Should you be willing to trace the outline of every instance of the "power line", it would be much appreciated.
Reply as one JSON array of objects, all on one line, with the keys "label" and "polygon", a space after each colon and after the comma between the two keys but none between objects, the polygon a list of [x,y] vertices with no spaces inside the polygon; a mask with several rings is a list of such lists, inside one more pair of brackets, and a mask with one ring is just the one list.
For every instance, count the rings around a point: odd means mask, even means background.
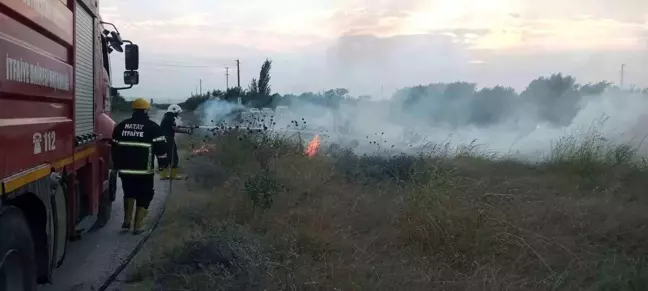
[{"label": "power line", "polygon": [[140,64],[145,64],[158,66],[173,67],[195,68],[212,68],[215,66],[209,65],[192,65],[176,64],[162,63],[150,62],[140,61]]},{"label": "power line", "polygon": [[[179,63],[172,63],[158,62],[154,62],[140,61],[140,64],[146,64],[158,66],[173,67],[197,68],[212,68],[216,66],[212,64],[206,65],[185,64]],[[123,58],[118,58],[114,57],[111,59],[118,59],[123,60]]]},{"label": "power line", "polygon": [[214,66],[206,65],[188,65],[170,64],[159,63],[147,62],[139,62],[142,64],[146,64],[158,66],[173,67],[195,68],[211,68]]}]

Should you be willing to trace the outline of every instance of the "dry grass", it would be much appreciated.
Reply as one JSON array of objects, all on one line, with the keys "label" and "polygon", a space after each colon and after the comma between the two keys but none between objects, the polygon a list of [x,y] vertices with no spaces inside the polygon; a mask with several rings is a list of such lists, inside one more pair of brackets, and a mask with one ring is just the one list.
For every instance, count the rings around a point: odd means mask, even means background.
[{"label": "dry grass", "polygon": [[457,157],[439,152],[418,156],[355,156],[341,149],[322,149],[319,155],[311,158],[303,156],[303,145],[285,139],[231,132],[210,140],[214,147],[211,152],[184,162],[191,178],[171,198],[167,212],[145,255],[139,257],[128,281],[133,290],[648,290],[648,243],[646,190],[648,185],[647,171],[632,162],[632,151],[622,148],[579,145],[573,140],[562,140],[544,164],[526,165],[503,159],[492,160],[463,148]]}]

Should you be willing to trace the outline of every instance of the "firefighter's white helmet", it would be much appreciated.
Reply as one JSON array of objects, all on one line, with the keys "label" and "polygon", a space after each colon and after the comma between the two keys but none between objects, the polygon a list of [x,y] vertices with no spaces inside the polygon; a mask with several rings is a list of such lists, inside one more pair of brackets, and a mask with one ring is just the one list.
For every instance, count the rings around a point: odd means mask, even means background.
[{"label": "firefighter's white helmet", "polygon": [[177,114],[182,112],[182,110],[180,106],[176,104],[173,104],[168,107],[167,112],[169,112]]}]

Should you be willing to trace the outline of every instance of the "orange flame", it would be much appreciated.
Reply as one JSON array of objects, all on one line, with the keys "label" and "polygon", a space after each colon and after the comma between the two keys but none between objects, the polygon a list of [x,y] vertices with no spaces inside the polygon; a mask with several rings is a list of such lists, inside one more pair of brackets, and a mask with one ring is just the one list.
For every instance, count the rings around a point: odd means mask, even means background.
[{"label": "orange flame", "polygon": [[193,154],[206,153],[211,151],[214,147],[214,145],[207,144],[203,144],[198,148],[193,150],[192,152]]},{"label": "orange flame", "polygon": [[315,135],[315,136],[309,143],[305,152],[306,155],[310,157],[313,157],[317,152],[319,148],[320,144],[320,139],[319,135]]}]

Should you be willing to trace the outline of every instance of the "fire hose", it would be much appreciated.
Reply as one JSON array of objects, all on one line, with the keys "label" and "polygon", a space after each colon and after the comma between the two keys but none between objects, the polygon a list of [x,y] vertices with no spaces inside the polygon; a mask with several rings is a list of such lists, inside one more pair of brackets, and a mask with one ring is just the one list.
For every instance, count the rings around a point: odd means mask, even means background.
[{"label": "fire hose", "polygon": [[209,125],[190,125],[186,126],[178,126],[179,128],[190,129],[190,130],[195,129],[216,129],[223,128],[223,126]]},{"label": "fire hose", "polygon": [[[223,129],[234,127],[232,126],[228,126],[220,125],[222,126],[210,125],[191,125],[187,126],[179,126],[177,127],[189,130],[200,129],[212,130],[219,129]],[[287,129],[270,129],[271,131],[288,132],[294,132],[314,134],[321,134],[324,132],[319,131],[299,129],[291,129],[285,128]],[[246,130],[260,130],[265,128],[262,126],[239,126],[238,128]]]},{"label": "fire hose", "polygon": [[[163,216],[166,209],[166,204],[170,195],[172,195],[173,178],[168,179],[168,189],[167,194],[162,204],[159,213],[155,217],[152,223],[147,231],[143,234],[143,237],[134,248],[128,255],[124,261],[117,267],[97,290],[100,291],[105,291],[115,282],[118,277],[123,271],[139,252],[157,227]],[[171,155],[171,165],[173,162],[173,155]],[[173,144],[172,146],[174,147],[177,145]]]}]

